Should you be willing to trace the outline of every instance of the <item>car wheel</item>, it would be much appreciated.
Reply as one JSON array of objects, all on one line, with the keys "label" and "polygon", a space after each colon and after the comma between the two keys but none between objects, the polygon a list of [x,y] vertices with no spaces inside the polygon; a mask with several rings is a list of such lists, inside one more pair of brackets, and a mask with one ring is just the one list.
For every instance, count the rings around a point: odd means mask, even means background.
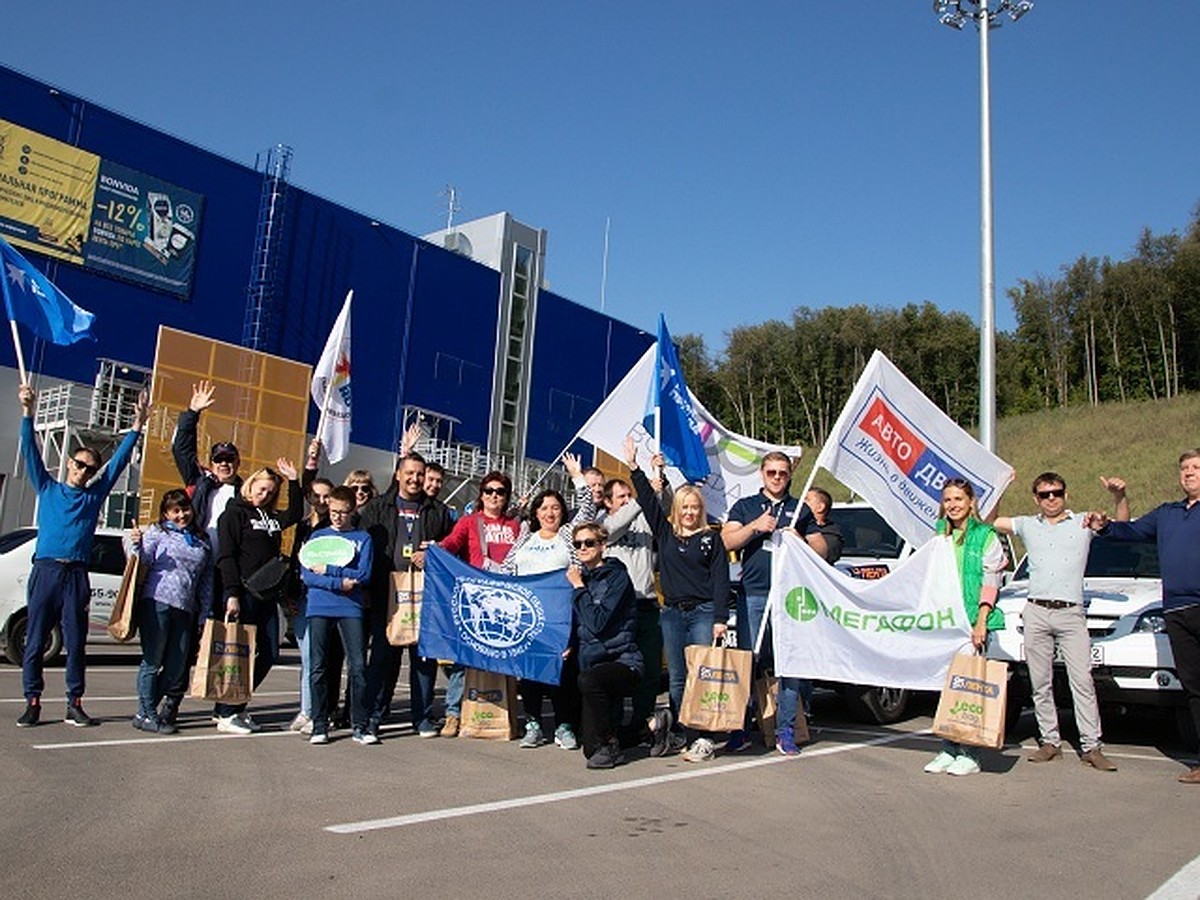
[{"label": "car wheel", "polygon": [[[14,665],[22,665],[26,642],[27,617],[22,613],[11,625],[9,637],[6,648],[5,655]],[[54,665],[59,661],[62,651],[62,638],[60,628],[56,625],[51,630],[47,637],[43,651],[43,665]]]},{"label": "car wheel", "polygon": [[892,724],[901,720],[904,716],[908,706],[911,694],[907,689],[857,685],[847,687],[841,691],[853,716],[865,722],[883,725]]},{"label": "car wheel", "polygon": [[1175,709],[1176,730],[1185,749],[1194,750],[1198,748],[1198,738],[1195,721],[1188,706],[1182,706]]}]

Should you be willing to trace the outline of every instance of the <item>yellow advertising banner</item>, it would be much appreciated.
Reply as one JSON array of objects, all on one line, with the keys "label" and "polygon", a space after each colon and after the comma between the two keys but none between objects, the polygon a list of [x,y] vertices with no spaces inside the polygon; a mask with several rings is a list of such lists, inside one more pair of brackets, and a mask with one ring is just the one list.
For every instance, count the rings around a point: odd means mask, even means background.
[{"label": "yellow advertising banner", "polygon": [[11,243],[76,263],[83,263],[83,248],[87,239],[101,158],[96,155],[0,119],[0,231]]}]

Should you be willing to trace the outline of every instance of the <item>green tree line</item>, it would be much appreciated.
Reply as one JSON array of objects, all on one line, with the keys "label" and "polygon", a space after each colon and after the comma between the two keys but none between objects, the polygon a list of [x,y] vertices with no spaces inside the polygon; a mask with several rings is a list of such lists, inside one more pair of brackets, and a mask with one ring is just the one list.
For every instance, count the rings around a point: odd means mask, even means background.
[{"label": "green tree line", "polygon": [[[1200,205],[1185,234],[1156,235],[1144,229],[1128,259],[1082,257],[1061,267],[1059,276],[1022,279],[1007,292],[1017,323],[1015,330],[997,334],[997,414],[1001,417],[1068,405],[1170,398],[1182,392],[1200,390]],[[713,353],[698,334],[676,338],[688,385],[719,420],[743,434],[771,442],[817,446],[823,444],[855,382],[874,349],[879,347],[920,389],[965,428],[978,425],[978,327],[966,313],[944,311],[928,302],[895,308],[842,307],[796,308],[789,321],[774,320],[732,329],[723,352]]]}]

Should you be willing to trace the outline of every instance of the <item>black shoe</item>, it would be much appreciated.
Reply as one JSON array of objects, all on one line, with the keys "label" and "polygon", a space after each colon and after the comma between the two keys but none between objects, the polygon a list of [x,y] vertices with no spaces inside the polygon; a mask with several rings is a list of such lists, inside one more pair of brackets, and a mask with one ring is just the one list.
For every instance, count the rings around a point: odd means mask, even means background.
[{"label": "black shoe", "polygon": [[155,715],[146,715],[139,712],[131,720],[132,727],[138,730],[151,733],[160,733],[160,724]]},{"label": "black shoe", "polygon": [[588,758],[586,765],[587,769],[611,769],[624,762],[624,758],[615,739],[611,739],[599,746],[592,756]]},{"label": "black shoe", "polygon": [[651,730],[652,735],[650,751],[650,756],[660,757],[668,753],[670,730],[673,724],[673,716],[669,709],[655,710],[653,717],[654,726]]},{"label": "black shoe", "polygon": [[40,703],[27,702],[25,710],[17,721],[17,727],[30,727],[38,725],[40,720]]},{"label": "black shoe", "polygon": [[78,727],[91,727],[99,724],[98,720],[94,719],[85,712],[79,699],[76,699],[68,704],[64,720],[65,722]]},{"label": "black shoe", "polygon": [[180,698],[167,697],[163,700],[158,717],[160,723],[174,727],[177,723]]}]

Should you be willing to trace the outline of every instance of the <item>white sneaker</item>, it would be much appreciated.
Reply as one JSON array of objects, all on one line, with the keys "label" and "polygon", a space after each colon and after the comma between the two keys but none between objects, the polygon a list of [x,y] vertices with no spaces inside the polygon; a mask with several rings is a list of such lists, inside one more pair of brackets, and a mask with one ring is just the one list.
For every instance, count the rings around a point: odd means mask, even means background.
[{"label": "white sneaker", "polygon": [[686,752],[681,757],[684,761],[693,762],[699,762],[708,761],[714,758],[715,754],[715,747],[713,741],[707,738],[697,738]]},{"label": "white sneaker", "polygon": [[956,757],[946,752],[942,751],[930,762],[924,768],[924,772],[934,774],[941,774],[947,772],[955,761]]},{"label": "white sneaker", "polygon": [[972,758],[966,755],[960,755],[953,760],[952,764],[945,770],[948,774],[958,776],[975,774],[981,771],[978,762]]},{"label": "white sneaker", "polygon": [[[298,712],[288,726],[288,731],[295,732],[304,733],[304,727],[311,724],[311,718],[302,712]],[[311,726],[308,731],[311,733]]]},{"label": "white sneaker", "polygon": [[355,729],[352,735],[352,740],[356,743],[362,745],[376,745],[380,743],[379,739],[375,734]]},{"label": "white sneaker", "polygon": [[328,733],[322,732],[313,733],[308,742],[312,745],[325,745],[329,743]]},{"label": "white sneaker", "polygon": [[255,730],[240,715],[230,715],[232,716],[218,718],[217,725],[217,731],[221,733],[244,735],[249,735]]}]

